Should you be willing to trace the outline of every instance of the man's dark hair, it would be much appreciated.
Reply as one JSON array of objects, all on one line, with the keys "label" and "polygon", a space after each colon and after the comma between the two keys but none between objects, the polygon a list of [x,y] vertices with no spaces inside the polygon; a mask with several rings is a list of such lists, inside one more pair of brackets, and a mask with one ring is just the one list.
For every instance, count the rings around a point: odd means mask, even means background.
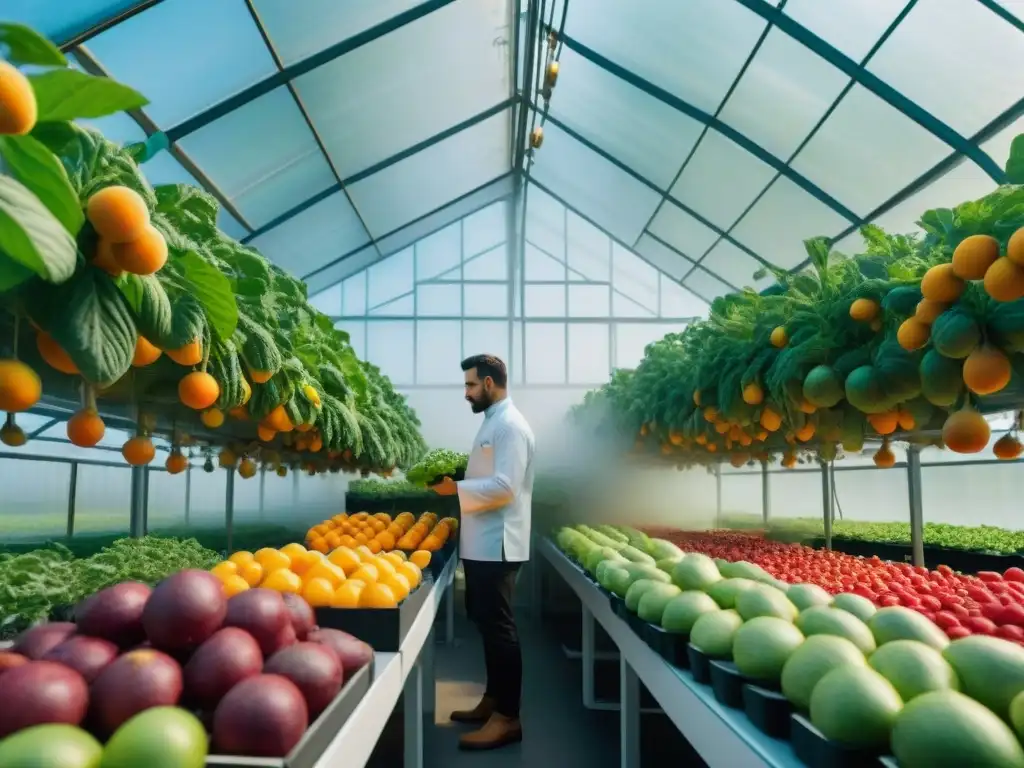
[{"label": "man's dark hair", "polygon": [[490,377],[496,386],[503,388],[507,387],[507,367],[501,359],[493,355],[482,354],[469,357],[461,362],[461,368],[464,372],[475,368],[480,379]]}]

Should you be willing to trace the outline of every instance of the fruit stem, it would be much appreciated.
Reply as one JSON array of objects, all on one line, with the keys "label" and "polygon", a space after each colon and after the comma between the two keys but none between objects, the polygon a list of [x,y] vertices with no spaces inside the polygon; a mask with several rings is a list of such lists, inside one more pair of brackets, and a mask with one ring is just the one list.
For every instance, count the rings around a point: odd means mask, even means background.
[{"label": "fruit stem", "polygon": [[97,411],[96,392],[95,387],[90,383],[84,380],[83,381],[83,404],[86,409],[95,412]]}]

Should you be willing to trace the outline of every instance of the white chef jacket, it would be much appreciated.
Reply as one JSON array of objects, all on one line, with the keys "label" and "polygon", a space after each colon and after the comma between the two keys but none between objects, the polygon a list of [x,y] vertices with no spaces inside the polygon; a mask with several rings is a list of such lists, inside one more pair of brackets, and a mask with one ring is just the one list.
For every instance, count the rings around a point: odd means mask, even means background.
[{"label": "white chef jacket", "polygon": [[470,453],[465,480],[458,482],[458,495],[462,514],[460,530],[460,556],[466,560],[523,562],[529,559],[532,505],[534,436],[529,426],[509,397],[488,407]]}]

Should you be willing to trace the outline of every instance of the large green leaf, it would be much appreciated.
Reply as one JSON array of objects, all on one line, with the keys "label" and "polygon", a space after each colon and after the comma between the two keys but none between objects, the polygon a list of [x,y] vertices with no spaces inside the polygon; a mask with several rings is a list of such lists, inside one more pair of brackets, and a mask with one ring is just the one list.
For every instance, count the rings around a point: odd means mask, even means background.
[{"label": "large green leaf", "polygon": [[193,293],[203,306],[211,327],[221,339],[227,339],[231,337],[238,323],[238,310],[231,284],[227,277],[193,252],[187,251],[178,255],[175,260]]},{"label": "large green leaf", "polygon": [[49,331],[57,342],[68,354],[87,380],[102,385],[114,382],[127,371],[133,358],[137,334],[127,301],[108,274],[95,267],[88,266],[77,272],[73,278],[52,292],[51,307],[49,315]]},{"label": "large green leaf", "polygon": [[43,144],[31,136],[0,136],[0,151],[7,163],[12,175],[33,192],[64,226],[72,236],[76,236],[85,220],[80,202],[64,167],[53,153]]},{"label": "large green leaf", "polygon": [[1010,154],[1006,164],[1006,168],[1007,180],[1012,184],[1024,184],[1024,133],[1015,137],[1011,144]]},{"label": "large green leaf", "polygon": [[29,76],[35,93],[38,107],[38,121],[43,122],[64,121],[82,118],[97,118],[128,110],[141,108],[149,103],[146,98],[133,89],[106,77],[96,77],[68,67]]},{"label": "large green leaf", "polygon": [[206,322],[203,307],[193,295],[187,293],[176,297],[172,304],[172,316],[171,337],[168,341],[168,348],[179,348],[197,339],[203,334]]},{"label": "large green leaf", "polygon": [[162,348],[181,346],[176,344],[173,332],[173,315],[170,300],[163,286],[155,275],[141,276],[125,273],[117,282],[133,313],[139,334],[152,343]]},{"label": "large green leaf", "polygon": [[25,25],[9,22],[1,22],[0,27],[0,47],[6,51],[5,58],[15,65],[66,66],[68,61],[54,44]]},{"label": "large green leaf", "polygon": [[207,192],[192,185],[182,184],[170,184],[155,186],[158,211],[165,214],[188,236],[199,239],[206,239],[215,232],[219,205],[215,198]]},{"label": "large green leaf", "polygon": [[77,244],[61,223],[32,192],[14,178],[0,175],[0,251],[23,266],[50,282],[59,283],[69,279],[74,272],[77,261]]}]

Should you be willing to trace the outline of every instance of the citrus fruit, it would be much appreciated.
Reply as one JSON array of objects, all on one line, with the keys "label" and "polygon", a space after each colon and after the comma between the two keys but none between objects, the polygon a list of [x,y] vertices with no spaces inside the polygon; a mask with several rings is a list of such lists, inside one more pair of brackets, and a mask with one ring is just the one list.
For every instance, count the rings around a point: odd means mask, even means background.
[{"label": "citrus fruit", "polygon": [[230,560],[226,560],[219,563],[209,570],[222,581],[223,581],[230,577],[238,574],[239,570],[238,564]]},{"label": "citrus fruit", "polygon": [[424,550],[417,550],[409,557],[409,561],[422,569],[426,568],[430,563],[432,556],[431,552]]},{"label": "citrus fruit", "polygon": [[396,573],[382,575],[378,584],[390,587],[394,594],[396,599],[400,602],[406,598],[411,591],[411,586],[409,581],[404,575]]},{"label": "citrus fruit", "polygon": [[289,569],[291,566],[291,559],[287,554],[272,548],[262,548],[255,553],[254,557],[261,565],[268,574],[273,571],[279,569]]},{"label": "citrus fruit", "polygon": [[289,592],[299,594],[302,589],[302,579],[296,574],[288,568],[277,568],[266,575],[260,586],[264,588],[271,589],[282,593]]},{"label": "citrus fruit", "polygon": [[323,579],[331,583],[332,589],[341,584],[346,579],[346,574],[342,568],[328,561],[317,563],[307,570],[303,577],[306,582],[317,579]]},{"label": "citrus fruit", "polygon": [[386,574],[392,574],[396,572],[396,566],[388,560],[378,555],[371,564],[377,569],[378,573],[381,577]]},{"label": "citrus fruit", "polygon": [[361,560],[357,554],[351,549],[347,547],[340,547],[329,554],[327,559],[332,563],[340,567],[345,571],[346,575],[350,575],[361,566]]},{"label": "citrus fruit", "polygon": [[287,555],[294,560],[296,556],[304,555],[307,551],[303,545],[298,543],[292,542],[280,548],[279,551]]},{"label": "citrus fruit", "polygon": [[332,605],[335,590],[332,582],[325,578],[318,577],[307,580],[303,588],[301,594],[308,604],[313,607],[324,607]]},{"label": "citrus fruit", "polygon": [[229,598],[241,592],[247,591],[250,587],[249,583],[240,575],[232,575],[223,579],[224,594]]},{"label": "citrus fruit", "polygon": [[398,600],[392,588],[384,584],[378,583],[367,584],[361,592],[360,597],[359,607],[379,609],[393,608],[397,606]]},{"label": "citrus fruit", "polygon": [[367,584],[373,583],[377,581],[379,577],[379,572],[375,566],[369,563],[365,563],[352,573],[349,578],[361,581]]},{"label": "citrus fruit", "polygon": [[364,582],[353,580],[348,580],[335,590],[331,604],[332,607],[341,608],[355,608],[359,606],[361,593],[366,586]]},{"label": "citrus fruit", "polygon": [[411,589],[415,589],[422,581],[422,572],[418,566],[410,562],[403,562],[396,568],[396,572],[406,577],[410,585]]},{"label": "citrus fruit", "polygon": [[255,587],[259,585],[263,578],[264,572],[263,567],[255,561],[250,561],[239,566],[239,574],[247,583],[251,587]]}]

